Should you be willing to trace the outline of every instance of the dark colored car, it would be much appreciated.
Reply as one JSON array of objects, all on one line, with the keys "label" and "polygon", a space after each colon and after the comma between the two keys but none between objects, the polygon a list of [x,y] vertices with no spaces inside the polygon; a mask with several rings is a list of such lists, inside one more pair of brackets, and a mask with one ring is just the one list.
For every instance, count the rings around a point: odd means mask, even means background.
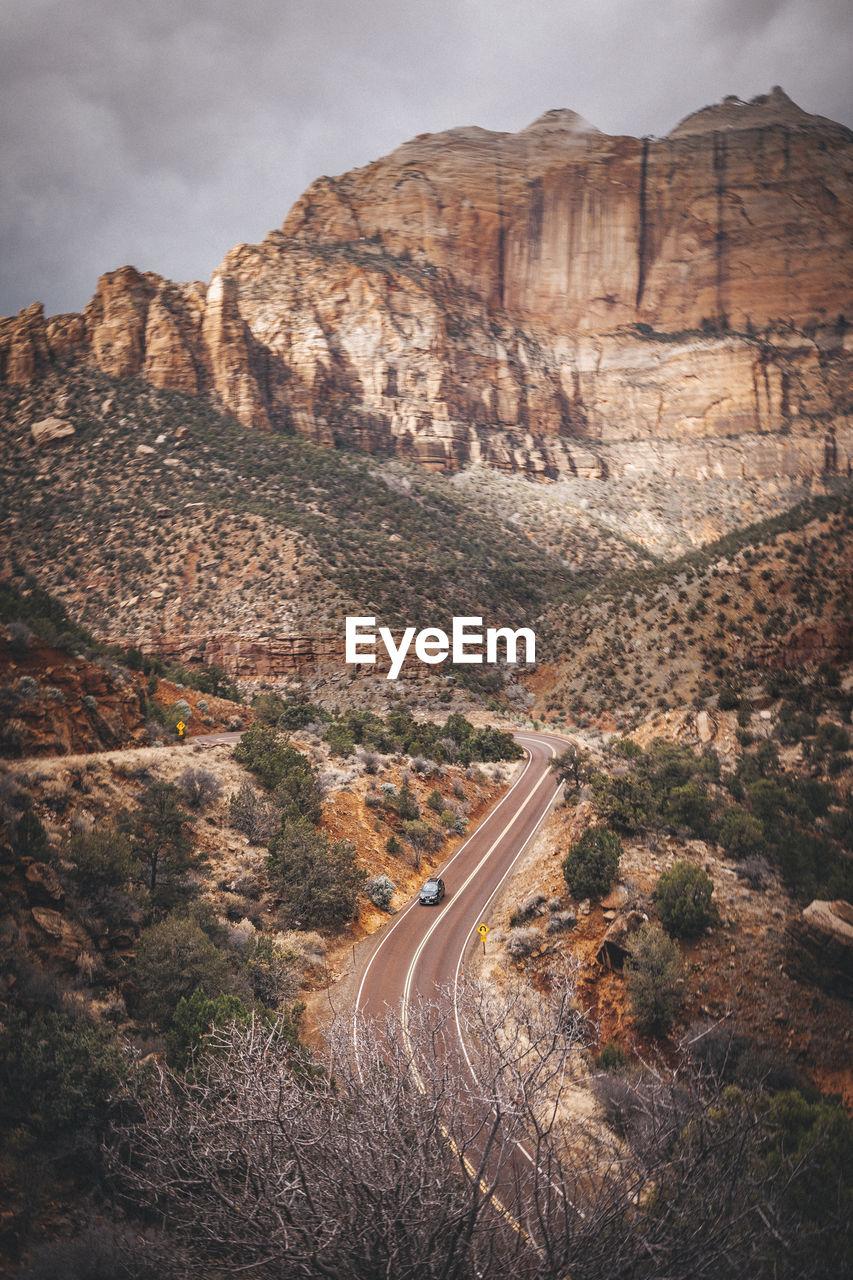
[{"label": "dark colored car", "polygon": [[420,896],[419,900],[422,905],[437,905],[445,895],[445,886],[443,880],[439,878],[429,878],[420,890]]}]

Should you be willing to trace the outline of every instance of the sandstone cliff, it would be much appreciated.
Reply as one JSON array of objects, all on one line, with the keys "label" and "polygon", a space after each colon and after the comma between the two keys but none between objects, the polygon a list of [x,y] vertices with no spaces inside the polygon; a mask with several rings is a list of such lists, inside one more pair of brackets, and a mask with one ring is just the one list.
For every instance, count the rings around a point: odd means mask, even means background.
[{"label": "sandstone cliff", "polygon": [[[853,451],[849,390],[853,361],[853,133],[830,121],[806,114],[777,89],[747,104],[733,98],[695,113],[662,139],[606,136],[570,111],[550,111],[516,135],[466,127],[417,138],[365,168],[314,183],[262,245],[240,245],[228,254],[208,285],[178,285],[128,267],[104,276],[83,316],[45,317],[37,304],[0,325],[0,373],[10,382],[29,382],[52,361],[86,360],[113,377],[142,377],[157,386],[207,394],[248,427],[291,428],[320,442],[391,450],[446,470],[479,459],[508,470],[602,475],[612,468],[683,469],[695,474],[808,475],[849,470]],[[753,447],[732,451],[732,440],[745,437]]]}]

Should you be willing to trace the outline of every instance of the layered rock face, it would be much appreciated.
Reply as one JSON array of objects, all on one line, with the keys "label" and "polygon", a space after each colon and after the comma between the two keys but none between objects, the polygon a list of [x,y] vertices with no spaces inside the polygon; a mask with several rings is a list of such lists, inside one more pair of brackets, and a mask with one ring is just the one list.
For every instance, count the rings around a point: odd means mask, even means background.
[{"label": "layered rock face", "polygon": [[77,357],[116,377],[141,376],[158,386],[208,394],[248,427],[294,429],[319,442],[391,450],[447,470],[477,460],[537,474],[606,474],[614,468],[657,470],[668,465],[697,474],[796,475],[848,470],[853,452],[849,391],[853,360],[853,133],[802,111],[779,89],[748,104],[732,99],[694,114],[661,140],[606,136],[570,111],[551,111],[516,135],[466,128],[416,138],[381,160],[336,179],[321,178],[296,202],[283,227],[257,246],[240,245],[228,254],[209,285],[176,285],[128,267],[103,277],[83,317],[44,318],[37,306],[0,325],[0,369],[9,381],[29,381],[52,359]]},{"label": "layered rock face", "polygon": [[314,670],[323,663],[332,663],[340,667],[344,660],[344,649],[340,637],[332,635],[314,636],[287,635],[276,639],[264,639],[225,634],[175,637],[155,635],[146,646],[170,662],[178,662],[190,668],[218,663],[229,676],[240,678],[283,677]]}]

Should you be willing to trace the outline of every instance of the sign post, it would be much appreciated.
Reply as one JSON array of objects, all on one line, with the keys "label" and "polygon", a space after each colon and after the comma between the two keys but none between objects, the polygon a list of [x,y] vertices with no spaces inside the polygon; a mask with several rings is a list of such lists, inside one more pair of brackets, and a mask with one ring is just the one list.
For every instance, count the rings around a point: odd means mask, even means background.
[{"label": "sign post", "polygon": [[478,932],[481,937],[483,945],[483,954],[486,955],[486,939],[489,931],[489,927],[485,923],[481,923],[478,927]]}]

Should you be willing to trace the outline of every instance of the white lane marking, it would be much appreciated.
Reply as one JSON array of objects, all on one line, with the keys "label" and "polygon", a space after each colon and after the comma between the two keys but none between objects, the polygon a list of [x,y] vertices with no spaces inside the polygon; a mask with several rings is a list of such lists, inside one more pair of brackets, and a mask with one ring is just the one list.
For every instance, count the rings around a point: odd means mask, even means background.
[{"label": "white lane marking", "polygon": [[[530,794],[508,821],[505,828],[497,835],[474,869],[456,891],[450,906],[455,906],[466,889],[491,857],[494,851],[524,812],[543,783],[548,781],[549,774],[544,772]],[[441,915],[436,916],[429,928],[422,938],[415,953],[412,957],[403,987],[402,1006],[402,1018],[403,1030],[407,1030],[407,1015],[409,1015],[409,1001],[412,980],[422,952],[435,931],[447,916],[447,910]],[[516,854],[510,865],[514,864],[518,855]],[[538,817],[537,826],[542,819]],[[550,799],[547,806],[551,806]],[[464,944],[467,946],[467,937]]]},{"label": "white lane marking", "polygon": [[[401,1021],[405,1043],[410,1055],[410,1067],[419,1091],[425,1094],[425,1086],[415,1064],[408,1029],[408,1009],[414,971],[428,939],[444,918],[438,917],[422,940],[413,957],[406,976],[401,1009]],[[460,895],[480,870],[496,846],[534,797],[544,782],[550,778],[546,771],[524,802],[458,891]],[[489,1194],[495,1208],[514,1230],[525,1238],[537,1252],[542,1253],[521,1223],[481,1178],[479,1184],[484,1194]],[[496,889],[487,901],[487,906],[510,872],[549,810],[554,799],[552,794],[536,821],[534,827],[515,855]],[[442,1123],[442,1132],[456,1155],[461,1154],[451,1134]],[[457,1026],[460,1041],[475,1082],[479,1084],[467,1054],[459,1026],[457,1009]],[[468,1158],[463,1155],[463,1162],[470,1177],[475,1178],[476,1172]],[[556,752],[547,741],[546,746],[554,759]],[[532,1159],[518,1142],[519,1147],[532,1163]],[[462,951],[468,946],[467,936]]]},{"label": "white lane marking", "polygon": [[[545,773],[493,843],[464,883],[456,892],[448,908],[453,908],[457,898],[477,874],[496,847],[527,807],[549,775]],[[406,1044],[412,1050],[408,1031],[408,1009],[413,973],[425,945],[434,930],[446,916],[446,910],[434,922],[421,942],[409,967],[404,988],[401,1015],[402,1028]],[[416,898],[404,911],[382,940],[366,966],[356,997],[353,1025],[353,1040],[358,1071],[358,1018],[365,982],[375,959],[395,928],[417,903]],[[496,1209],[512,1227],[539,1251],[527,1232],[492,1190],[491,1199]],[[487,818],[487,823],[510,798],[525,776],[534,759],[532,752],[528,748],[528,760],[518,779]],[[536,821],[533,829],[516,854],[501,880],[501,885],[549,810],[554,798],[553,794]],[[553,746],[543,738],[518,735],[517,740],[547,747],[553,759],[556,755]],[[483,828],[483,823],[459,848],[446,866],[451,866]],[[412,1059],[410,1065],[418,1090],[425,1093],[425,1087]],[[451,1134],[442,1126],[442,1130],[454,1153],[461,1154]],[[467,1157],[462,1158],[470,1177],[476,1177],[476,1172]],[[485,1194],[490,1190],[481,1179],[480,1185]]]},{"label": "white lane marking", "polygon": [[[465,953],[470,941],[470,933],[459,954],[454,977],[453,994],[454,1014],[459,1042],[473,1080],[477,1088],[481,1088],[480,1082],[468,1052],[459,1017],[458,1000],[458,992],[460,972]],[[490,897],[477,914],[484,915],[523,851],[530,842],[547,814],[554,797],[552,797],[548,807],[543,812],[515,859]],[[514,1144],[531,1165],[535,1164],[534,1158],[520,1139]],[[551,1185],[561,1198],[566,1199],[563,1190],[549,1179]],[[583,1219],[586,1215],[577,1206],[569,1202]],[[553,758],[557,756],[550,742],[548,746]]]},{"label": "white lane marking", "polygon": [[[534,798],[544,783],[549,782],[549,773],[544,773],[533,789],[462,884],[456,891],[453,902],[449,903],[451,908],[459,901],[462,893],[477,876],[494,850]],[[401,1020],[403,1024],[404,1033],[407,1033],[407,1018],[411,987],[415,969],[422,953],[431,936],[447,916],[447,911],[436,918],[421,940],[410,963],[403,989]],[[551,798],[547,804],[550,808]]]},{"label": "white lane marking", "polygon": [[[358,1060],[358,1019],[364,987],[373,964],[380,951],[394,931],[413,907],[420,905],[416,897],[399,916],[373,953],[366,967],[356,996],[353,1026],[353,1041],[356,1054],[356,1063]],[[471,841],[481,834],[485,825],[490,822],[522,782],[533,762],[533,755],[528,751],[528,759],[521,773],[507,793],[472,834],[467,838],[442,870],[446,871],[460,856]],[[441,920],[446,915],[446,911],[437,916],[437,920]],[[456,895],[447,906],[452,906]]]}]

